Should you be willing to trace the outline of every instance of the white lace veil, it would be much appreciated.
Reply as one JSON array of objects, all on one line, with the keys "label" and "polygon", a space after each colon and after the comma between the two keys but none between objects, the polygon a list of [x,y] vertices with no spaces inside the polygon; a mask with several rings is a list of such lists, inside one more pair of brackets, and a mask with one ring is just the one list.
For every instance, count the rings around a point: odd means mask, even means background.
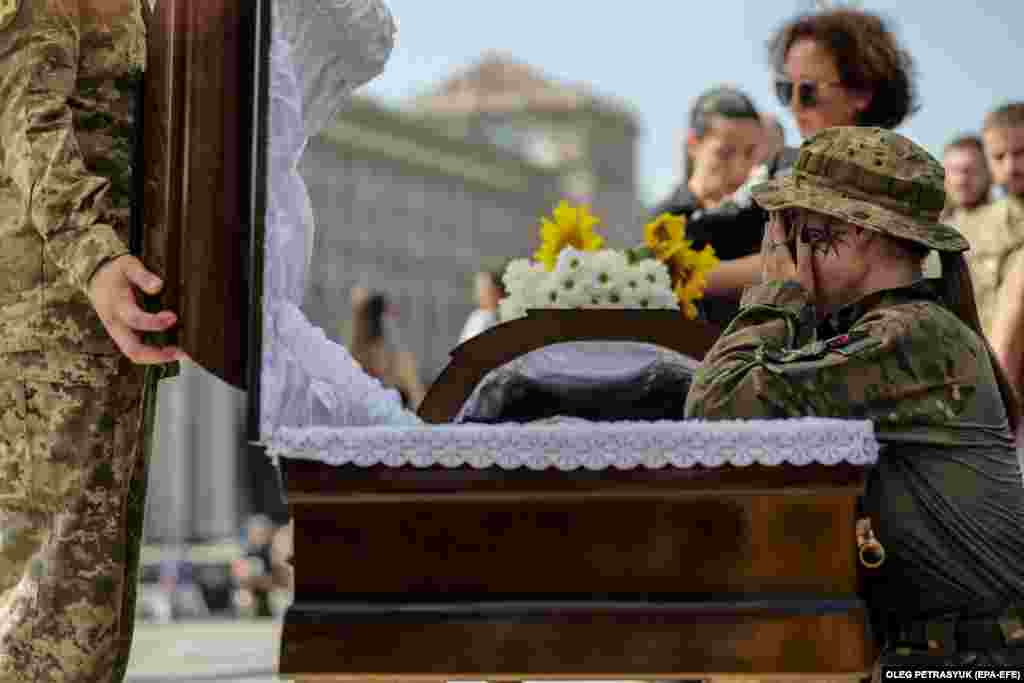
[{"label": "white lace veil", "polygon": [[300,309],[315,232],[312,207],[298,165],[308,139],[330,124],[355,89],[380,74],[394,44],[395,24],[386,6],[379,0],[274,0],[274,32],[271,52],[268,203],[265,242],[263,352],[261,383],[261,440],[279,440],[282,427],[296,429],[387,424],[408,425],[421,423],[415,415],[402,409],[398,391],[385,388],[362,372],[345,348],[327,339],[322,330],[312,325]]}]

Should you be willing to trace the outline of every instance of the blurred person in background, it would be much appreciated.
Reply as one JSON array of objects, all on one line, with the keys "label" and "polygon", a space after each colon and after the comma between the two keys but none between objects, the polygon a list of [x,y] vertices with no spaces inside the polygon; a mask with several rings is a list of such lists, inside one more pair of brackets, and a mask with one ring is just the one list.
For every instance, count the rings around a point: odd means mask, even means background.
[{"label": "blurred person in background", "polygon": [[281,580],[275,575],[272,558],[272,542],[276,529],[270,518],[264,515],[254,515],[247,521],[244,555],[232,564],[232,574],[236,582],[235,606],[239,614],[248,617],[272,617],[270,594]]},{"label": "blurred person in background", "polygon": [[[753,102],[745,93],[729,86],[718,86],[705,91],[695,101],[690,110],[686,143],[686,178],[670,196],[655,209],[654,216],[667,212],[687,218],[686,235],[698,250],[709,244],[722,261],[758,254],[760,248],[763,225],[715,220],[714,215],[721,204],[729,199],[746,181],[756,163],[764,141],[764,128],[759,114]],[[709,293],[698,305],[704,318],[719,325],[727,324],[736,311],[738,297],[718,297]]]},{"label": "blurred person in background", "polygon": [[772,163],[785,149],[786,134],[784,126],[775,114],[763,114],[761,118],[764,133],[757,157],[757,163],[752,169],[745,183],[736,193],[733,198],[748,196],[754,185],[764,182],[772,177]]},{"label": "blurred person in background", "polygon": [[271,545],[271,564],[276,580],[276,588],[271,594],[271,609],[275,616],[283,615],[294,598],[294,573],[292,562],[294,551],[294,523],[292,519],[286,524],[279,527],[274,533]]},{"label": "blurred person in background", "polygon": [[972,248],[967,254],[982,326],[1000,362],[1019,394],[1024,388],[1024,102],[1011,102],[993,110],[985,117],[982,134],[987,163],[994,183],[1004,188],[1005,196],[962,217],[958,224]]},{"label": "blurred person in background", "polygon": [[425,394],[425,389],[419,378],[418,364],[413,352],[398,347],[393,334],[389,334],[387,329],[396,313],[384,292],[359,289],[353,290],[352,303],[353,308],[352,331],[349,347],[350,353],[368,375],[377,379],[386,387],[394,388],[400,393],[404,406],[415,412]]},{"label": "blurred person in background", "polygon": [[948,199],[947,206],[943,213],[943,220],[957,225],[962,216],[970,213],[989,202],[992,183],[985,156],[983,141],[978,135],[969,134],[957,136],[944,147],[943,163],[946,175],[945,184]]},{"label": "blurred person in background", "polygon": [[[866,126],[894,129],[918,108],[913,61],[884,20],[875,14],[852,8],[837,8],[802,14],[782,25],[769,39],[768,48],[775,75],[775,91],[781,104],[792,112],[802,137],[806,138],[826,128],[841,126]],[[761,258],[758,252],[725,261],[708,274],[705,296],[738,299],[745,288],[760,282]],[[720,229],[739,234],[763,234],[768,215],[751,200],[750,185],[746,185],[707,219],[724,224]],[[767,164],[767,179],[788,175],[799,154],[799,149],[786,147]]]},{"label": "blurred person in background", "polygon": [[778,117],[770,112],[762,115],[761,119],[764,130],[764,136],[758,152],[756,171],[760,166],[765,166],[785,148],[786,136],[785,128]]},{"label": "blurred person in background", "polygon": [[686,160],[685,179],[655,212],[679,210],[688,217],[698,210],[714,209],[740,187],[757,161],[764,141],[764,131],[759,113],[750,97],[738,89],[728,86],[715,86],[699,95],[690,108],[685,146]]},{"label": "blurred person in background", "polygon": [[135,608],[136,618],[142,621],[161,623],[171,623],[178,620],[204,618],[210,616],[210,609],[195,578],[195,568],[191,562],[181,557],[173,557],[162,560],[159,566],[159,579],[155,584],[140,583],[138,598]]},{"label": "blurred person in background", "polygon": [[472,312],[466,321],[459,336],[459,344],[485,331],[499,322],[498,313],[498,305],[501,299],[507,295],[502,281],[503,269],[498,270],[483,270],[477,273],[474,280],[477,309]]}]

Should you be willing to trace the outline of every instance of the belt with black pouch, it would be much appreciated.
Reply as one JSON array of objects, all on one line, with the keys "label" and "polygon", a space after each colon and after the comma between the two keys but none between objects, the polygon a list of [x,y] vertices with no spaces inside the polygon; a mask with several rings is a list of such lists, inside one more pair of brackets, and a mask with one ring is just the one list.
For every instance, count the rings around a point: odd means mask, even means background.
[{"label": "belt with black pouch", "polygon": [[986,616],[964,616],[958,615],[894,622],[886,627],[886,647],[940,655],[949,655],[957,652],[986,651],[1016,648],[1024,648],[1024,605],[1009,608],[1000,613]]}]

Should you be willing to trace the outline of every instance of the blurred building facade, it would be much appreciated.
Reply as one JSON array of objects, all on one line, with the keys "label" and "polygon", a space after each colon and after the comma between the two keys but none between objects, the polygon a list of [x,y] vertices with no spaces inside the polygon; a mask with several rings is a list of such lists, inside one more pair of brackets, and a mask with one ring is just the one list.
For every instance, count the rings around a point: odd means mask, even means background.
[{"label": "blurred building facade", "polygon": [[332,337],[345,342],[348,334],[350,288],[358,284],[385,290],[396,303],[403,344],[419,356],[424,381],[429,382],[442,370],[467,315],[473,310],[472,276],[482,266],[498,266],[509,258],[529,256],[537,248],[539,220],[562,198],[588,203],[603,222],[599,229],[614,244],[627,245],[637,241],[643,209],[637,193],[636,166],[637,117],[617,101],[591,94],[584,86],[559,84],[531,67],[501,54],[489,54],[397,111],[361,98],[331,128],[309,143],[301,169],[309,187],[318,226],[306,306],[309,317]]},{"label": "blurred building facade", "polygon": [[[510,258],[530,256],[537,247],[539,221],[562,198],[588,203],[602,221],[599,230],[612,244],[626,246],[639,240],[643,210],[636,187],[637,117],[619,102],[592,94],[584,86],[561,84],[505,55],[490,54],[397,110],[358,97],[330,128],[308,143],[301,165],[314,208],[317,231],[305,305],[307,316],[333,339],[348,342],[351,287],[362,285],[386,290],[397,307],[400,342],[417,355],[424,382],[429,383],[443,368],[465,320],[474,307],[472,277],[480,267],[497,267]],[[148,543],[190,543],[236,536],[246,515],[257,511],[280,517],[281,507],[268,502],[276,490],[273,470],[264,462],[254,462],[244,441],[244,395],[196,366],[184,364],[181,376],[161,383],[156,446],[150,469],[145,536]]]}]

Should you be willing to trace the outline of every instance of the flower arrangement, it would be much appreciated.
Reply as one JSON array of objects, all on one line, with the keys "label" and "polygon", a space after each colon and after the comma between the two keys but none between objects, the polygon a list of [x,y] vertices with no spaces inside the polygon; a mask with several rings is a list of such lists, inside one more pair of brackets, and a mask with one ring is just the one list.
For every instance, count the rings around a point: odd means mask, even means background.
[{"label": "flower arrangement", "polygon": [[541,245],[530,260],[522,258],[511,261],[502,277],[508,294],[498,305],[501,320],[510,320],[525,315],[529,308],[612,308],[681,309],[689,320],[696,318],[698,312],[694,302],[703,297],[707,273],[719,263],[710,245],[699,251],[692,248],[692,241],[685,239],[685,218],[664,213],[644,226],[644,245],[623,251],[604,247],[604,238],[593,231],[600,221],[584,206],[575,207],[562,200],[554,210],[551,219],[543,216],[540,229]]}]

